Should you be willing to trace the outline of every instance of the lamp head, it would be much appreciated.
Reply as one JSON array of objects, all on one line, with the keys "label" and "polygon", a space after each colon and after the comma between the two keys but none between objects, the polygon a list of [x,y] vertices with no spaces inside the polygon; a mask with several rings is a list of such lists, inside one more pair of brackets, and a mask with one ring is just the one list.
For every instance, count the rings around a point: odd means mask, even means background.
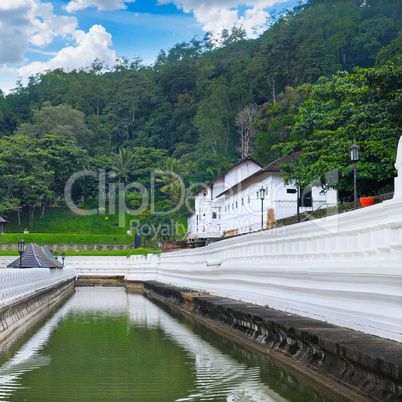
[{"label": "lamp head", "polygon": [[353,162],[357,162],[359,159],[359,151],[360,147],[358,145],[354,144],[350,147],[351,157],[351,161]]},{"label": "lamp head", "polygon": [[18,251],[21,255],[24,251],[25,243],[22,237],[22,236],[21,234],[20,240],[18,242]]}]

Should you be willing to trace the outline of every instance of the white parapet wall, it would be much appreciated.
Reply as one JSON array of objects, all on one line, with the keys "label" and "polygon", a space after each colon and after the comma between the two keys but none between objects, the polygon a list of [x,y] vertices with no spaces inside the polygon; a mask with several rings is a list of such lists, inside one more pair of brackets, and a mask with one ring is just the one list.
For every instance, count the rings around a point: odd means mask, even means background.
[{"label": "white parapet wall", "polygon": [[138,281],[157,280],[164,283],[206,292],[217,295],[273,308],[328,322],[402,342],[402,197],[339,215],[227,239],[204,247],[155,255],[123,257],[66,257],[66,266],[76,269],[77,275],[125,276],[127,280]]},{"label": "white parapet wall", "polygon": [[[165,283],[211,293],[317,319],[402,342],[402,200],[400,198],[343,214],[266,231],[227,239],[202,248],[166,253],[159,256],[139,256],[126,259],[121,266],[127,279],[140,281],[153,279]],[[96,263],[100,275],[103,267],[109,272],[112,265],[119,271],[119,260],[112,259],[105,264],[100,260]]]},{"label": "white parapet wall", "polygon": [[135,255],[127,257],[123,256],[78,256],[66,257],[65,263],[67,267],[72,267],[75,269],[78,276],[123,276],[131,280],[140,281],[155,280],[157,276],[157,271],[159,267],[159,257],[156,255],[151,254],[147,255]]},{"label": "white parapet wall", "polygon": [[0,307],[8,305],[18,300],[34,294],[39,291],[56,285],[67,280],[70,280],[74,278],[76,274],[74,268],[54,269],[41,268],[21,269],[8,269],[0,269]]},{"label": "white parapet wall", "polygon": [[203,248],[163,254],[160,260],[157,281],[190,288],[310,317],[402,342],[402,199],[395,200],[320,220],[311,221],[285,227],[228,239]]}]

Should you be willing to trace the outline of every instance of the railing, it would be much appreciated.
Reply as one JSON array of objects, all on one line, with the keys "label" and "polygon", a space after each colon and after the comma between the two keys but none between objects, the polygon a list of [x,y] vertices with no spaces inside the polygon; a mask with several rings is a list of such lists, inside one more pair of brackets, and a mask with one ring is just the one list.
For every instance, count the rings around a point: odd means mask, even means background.
[{"label": "railing", "polygon": [[350,212],[265,231],[231,238],[197,249],[161,254],[157,281],[207,292],[218,295],[261,305],[268,305],[279,310],[302,315],[399,341],[402,341],[401,327],[402,279],[401,269],[402,253],[402,200],[392,200],[380,204]]},{"label": "railing", "polygon": [[66,280],[74,278],[75,274],[75,269],[73,268],[55,269],[33,268],[31,269],[0,269],[0,306],[9,304],[16,300],[41,290],[57,284]]}]

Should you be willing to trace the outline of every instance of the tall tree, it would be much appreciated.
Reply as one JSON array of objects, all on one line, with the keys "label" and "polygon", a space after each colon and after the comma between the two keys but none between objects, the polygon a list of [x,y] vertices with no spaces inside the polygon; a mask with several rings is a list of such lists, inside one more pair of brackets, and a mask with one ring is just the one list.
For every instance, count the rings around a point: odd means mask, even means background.
[{"label": "tall tree", "polygon": [[300,110],[291,134],[291,142],[278,146],[284,154],[294,151],[302,151],[303,155],[291,164],[286,166],[286,179],[293,179],[296,171],[301,185],[307,185],[318,179],[325,185],[325,174],[332,169],[339,169],[339,182],[335,187],[341,189],[347,194],[351,194],[353,187],[352,167],[349,149],[354,142],[361,147],[359,162],[357,164],[359,194],[374,193],[388,185],[392,187],[392,178],[395,172],[394,164],[402,120],[400,111],[402,107],[402,67],[389,63],[380,67],[364,69],[357,67],[353,73],[340,72],[330,78],[323,78],[313,88],[311,97]]},{"label": "tall tree", "polygon": [[22,123],[14,134],[18,136],[27,136],[31,138],[42,138],[46,135],[58,135],[63,136],[67,139],[71,140],[77,145],[87,149],[89,148],[89,144],[90,130],[86,127],[85,115],[81,112],[72,108],[71,106],[62,104],[57,106],[52,106],[48,103],[44,103],[41,109],[33,109],[33,123]]},{"label": "tall tree", "polygon": [[254,123],[257,117],[258,113],[258,107],[256,103],[245,106],[237,115],[235,121],[239,131],[241,141],[238,150],[243,158],[252,154],[252,140],[257,136],[257,131],[254,127]]},{"label": "tall tree", "polygon": [[122,182],[126,183],[129,177],[130,173],[134,166],[135,162],[134,155],[128,150],[120,146],[118,156],[115,164],[112,168],[117,172],[119,183]]}]

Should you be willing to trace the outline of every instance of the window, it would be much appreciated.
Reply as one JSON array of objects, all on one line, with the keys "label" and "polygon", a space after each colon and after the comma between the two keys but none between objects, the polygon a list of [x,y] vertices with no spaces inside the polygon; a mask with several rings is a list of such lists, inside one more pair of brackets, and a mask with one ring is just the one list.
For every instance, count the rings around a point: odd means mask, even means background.
[{"label": "window", "polygon": [[250,196],[248,196],[248,203],[250,203]]},{"label": "window", "polygon": [[303,207],[307,207],[312,208],[312,191],[311,187],[307,187],[305,188],[301,188],[300,195],[301,193],[300,202],[300,206]]},{"label": "window", "polygon": [[242,206],[244,206],[244,199],[242,197]]},{"label": "window", "polygon": [[238,208],[238,202],[236,200],[236,208]]},{"label": "window", "polygon": [[217,219],[217,213],[216,212],[212,212],[212,219]]},{"label": "window", "polygon": [[257,190],[256,196],[257,194],[257,199],[259,199],[259,192]]}]

